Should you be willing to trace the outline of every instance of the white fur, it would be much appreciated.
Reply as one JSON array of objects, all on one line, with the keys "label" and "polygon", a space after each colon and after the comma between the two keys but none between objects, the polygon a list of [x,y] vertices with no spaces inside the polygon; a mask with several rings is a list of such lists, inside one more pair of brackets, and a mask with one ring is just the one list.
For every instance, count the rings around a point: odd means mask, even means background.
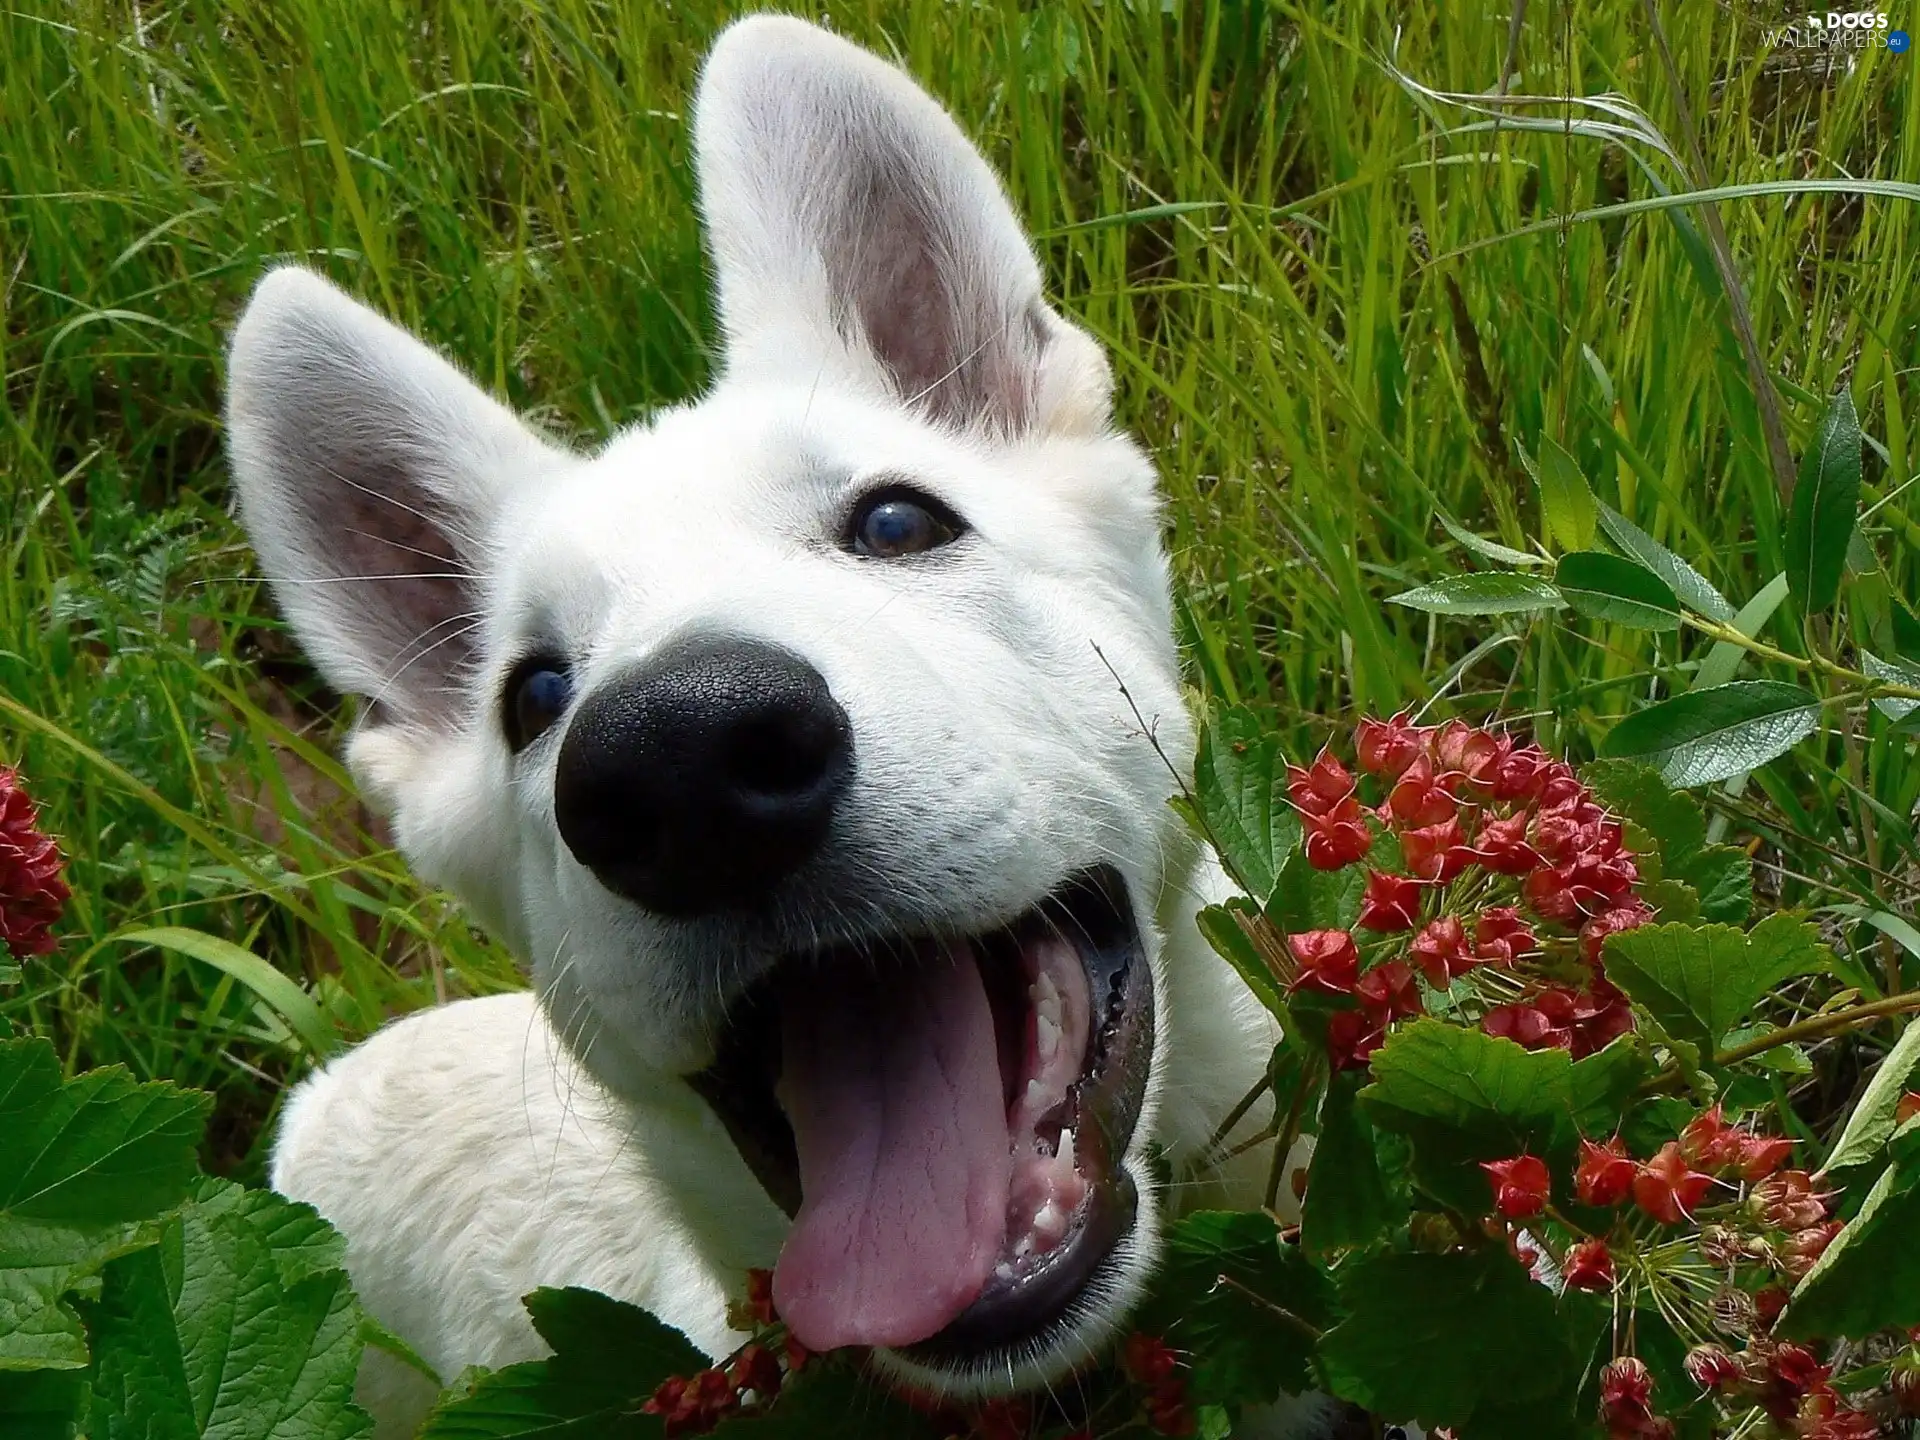
[{"label": "white fur", "polygon": [[[1274,1034],[1262,1010],[1200,942],[1190,916],[1218,884],[1170,812],[1168,757],[1189,753],[1152,469],[1138,447],[1106,426],[1110,375],[1093,342],[1041,302],[1039,269],[992,173],[941,109],[895,68],[801,22],[764,17],[739,22],[717,42],[697,98],[696,151],[727,339],[722,374],[708,395],[581,458],[540,439],[433,353],[308,272],[283,268],[263,280],[233,339],[228,420],[240,507],[284,611],[326,676],[367,703],[347,756],[419,873],[451,888],[530,965],[537,994],[458,1003],[396,1022],[304,1083],[291,1099],[275,1153],[274,1186],[317,1207],[347,1235],[349,1268],[366,1304],[444,1376],[541,1353],[517,1299],[538,1285],[585,1284],[654,1309],[713,1355],[733,1347],[723,1310],[747,1266],[771,1264],[786,1225],[681,1077],[707,1063],[726,1005],[785,951],[883,933],[992,928],[1097,861],[1125,877],[1154,974],[1159,1026],[1146,1106],[1125,1161],[1142,1188],[1141,1219],[1102,1289],[1049,1351],[967,1376],[893,1369],[958,1394],[1034,1385],[1081,1361],[1118,1327],[1155,1261],[1163,1208],[1146,1163],[1152,1145],[1187,1163],[1264,1065]],[[566,650],[579,692],[678,635],[720,628],[785,645],[816,666],[851,719],[859,771],[824,851],[793,879],[772,922],[661,921],[603,888],[560,841],[553,808],[553,743],[510,754],[497,721],[504,673],[535,643]],[[882,478],[910,479],[967,518],[967,540],[928,563],[872,563],[836,543],[854,498]],[[371,1352],[361,1387],[387,1435],[402,1435],[431,1395],[426,1382]],[[1178,1195],[1257,1204],[1265,1156]]]}]

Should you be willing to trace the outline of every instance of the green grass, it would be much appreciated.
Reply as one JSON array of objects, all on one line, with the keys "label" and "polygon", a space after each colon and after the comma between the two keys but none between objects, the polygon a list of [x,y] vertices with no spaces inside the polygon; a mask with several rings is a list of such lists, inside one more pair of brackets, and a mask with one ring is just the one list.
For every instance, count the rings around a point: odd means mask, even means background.
[{"label": "green grass", "polygon": [[[511,962],[409,877],[350,799],[331,755],[336,712],[277,627],[228,513],[219,429],[223,337],[249,285],[272,259],[303,257],[425,335],[548,426],[586,445],[701,386],[711,337],[683,107],[720,7],[588,3],[61,5],[31,0],[0,19],[0,329],[6,390],[0,438],[0,761],[22,761],[71,857],[75,899],[58,956],[31,964],[0,1010],[57,1039],[70,1066],[118,1061],[219,1092],[209,1164],[248,1174],[278,1088],[308,1057],[241,980],[196,958],[114,938],[135,925],[187,925],[234,941],[306,981],[349,1038],[398,1009],[515,983]],[[1056,297],[1113,351],[1123,420],[1154,450],[1165,478],[1192,679],[1207,694],[1264,708],[1302,746],[1354,709],[1416,703],[1492,626],[1437,625],[1382,598],[1467,562],[1433,518],[1438,510],[1514,546],[1539,534],[1538,504],[1521,459],[1550,435],[1575,454],[1601,494],[1743,601],[1782,568],[1782,511],[1749,372],[1697,220],[1674,208],[1556,220],[1671,190],[1835,176],[1920,181],[1920,97],[1911,57],[1875,52],[1853,72],[1785,69],[1765,52],[1762,21],[1704,1],[1663,7],[1681,90],[1700,130],[1700,170],[1684,175],[1648,146],[1503,125],[1397,83],[1390,64],[1434,91],[1488,92],[1507,59],[1507,20],[1488,6],[1306,5],[903,1],[800,7],[904,61],[978,137],[1036,235]],[[1905,198],[1745,194],[1720,206],[1742,292],[1796,452],[1835,386],[1850,384],[1870,437],[1871,541],[1891,592],[1920,590],[1920,492],[1900,489],[1914,471],[1920,210]],[[1913,909],[1913,747],[1868,714],[1847,735],[1766,772],[1729,813],[1787,873],[1762,873],[1790,899],[1831,900],[1829,889]],[[1671,636],[1542,628],[1484,652],[1434,712],[1519,714],[1549,743],[1582,753],[1675,656]],[[1512,89],[1623,97],[1683,154],[1682,127],[1640,3],[1529,5]],[[1782,620],[1768,638],[1797,651],[1798,628]]]}]

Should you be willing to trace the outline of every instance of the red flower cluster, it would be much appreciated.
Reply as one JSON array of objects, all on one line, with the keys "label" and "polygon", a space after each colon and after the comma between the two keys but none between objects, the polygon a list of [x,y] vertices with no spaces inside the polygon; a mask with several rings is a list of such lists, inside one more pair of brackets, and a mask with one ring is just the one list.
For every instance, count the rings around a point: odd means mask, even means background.
[{"label": "red flower cluster", "polygon": [[[1358,1000],[1357,1009],[1335,1011],[1328,1021],[1328,1049],[1336,1069],[1365,1063],[1397,1019],[1426,1009],[1415,971],[1437,992],[1484,965],[1510,973],[1524,985],[1524,997],[1488,1009],[1482,1028],[1531,1048],[1559,1046],[1580,1057],[1602,1048],[1634,1025],[1627,999],[1602,973],[1599,954],[1606,936],[1650,922],[1654,913],[1632,893],[1639,874],[1619,822],[1606,813],[1565,764],[1511,737],[1454,721],[1435,727],[1414,726],[1404,714],[1385,721],[1362,719],[1353,737],[1358,774],[1325,748],[1310,766],[1287,766],[1288,793],[1302,820],[1307,862],[1325,871],[1370,861],[1355,928],[1289,934],[1292,989]],[[1586,962],[1587,980],[1578,987],[1529,973],[1552,953]],[[1400,866],[1383,867],[1376,838],[1385,834],[1399,850]]]},{"label": "red flower cluster", "polygon": [[643,1413],[661,1417],[666,1437],[707,1433],[744,1408],[759,1410],[775,1401],[787,1376],[800,1372],[810,1355],[781,1327],[772,1301],[772,1271],[752,1268],[747,1274],[748,1288],[746,1299],[729,1303],[728,1319],[733,1328],[755,1332],[760,1337],[740,1348],[724,1365],[711,1367],[686,1377],[666,1378],[640,1408]]},{"label": "red flower cluster", "polygon": [[1136,1332],[1127,1337],[1121,1349],[1121,1369],[1133,1383],[1145,1390],[1144,1407],[1149,1423],[1161,1435],[1181,1437],[1194,1435],[1196,1420],[1188,1406],[1184,1379],[1179,1372],[1178,1356],[1162,1339]]},{"label": "red flower cluster", "polygon": [[0,945],[19,958],[47,954],[55,947],[52,932],[70,893],[62,877],[63,860],[53,839],[37,829],[38,813],[14,769],[0,767]]}]

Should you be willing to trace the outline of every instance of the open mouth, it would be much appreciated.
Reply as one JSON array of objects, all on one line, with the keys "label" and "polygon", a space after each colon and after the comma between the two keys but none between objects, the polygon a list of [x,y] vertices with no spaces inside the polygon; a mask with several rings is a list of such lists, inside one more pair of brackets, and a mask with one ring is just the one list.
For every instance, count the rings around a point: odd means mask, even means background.
[{"label": "open mouth", "polygon": [[1076,875],[1003,928],[971,936],[930,935],[788,959],[734,1007],[713,1065],[694,1079],[769,1195],[795,1218],[775,1271],[774,1301],[798,1340],[816,1350],[855,1345],[897,1348],[929,1364],[955,1364],[1034,1340],[1062,1321],[1133,1224],[1138,1194],[1122,1163],[1144,1098],[1153,1034],[1151,981],[1121,877],[1105,866]]}]

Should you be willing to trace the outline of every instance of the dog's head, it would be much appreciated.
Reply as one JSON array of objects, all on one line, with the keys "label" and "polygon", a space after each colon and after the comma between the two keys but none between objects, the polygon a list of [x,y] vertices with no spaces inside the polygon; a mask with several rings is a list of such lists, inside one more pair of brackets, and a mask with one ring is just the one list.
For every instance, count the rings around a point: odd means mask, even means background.
[{"label": "dog's head", "polygon": [[894,67],[798,21],[758,17],[720,39],[698,89],[697,160],[725,335],[721,375],[709,394],[581,458],[541,439],[426,348],[305,271],[282,269],[263,280],[233,340],[229,419],[241,511],[285,613],[332,684],[365,700],[349,758],[418,870],[456,890],[528,960],[550,1016],[578,1057],[618,1093],[686,1076],[710,1099],[769,1192],[799,1212],[775,1276],[782,1312],[809,1345],[873,1344],[921,1382],[956,1392],[1030,1383],[1082,1357],[1126,1309],[1151,1259],[1157,1217],[1146,1166],[1161,1118],[1169,1031],[1157,907],[1183,852],[1169,823],[1167,754],[1187,750],[1151,466],[1108,422],[1110,376],[1096,345],[1043,302],[1037,265],[998,183],[946,114]]}]

